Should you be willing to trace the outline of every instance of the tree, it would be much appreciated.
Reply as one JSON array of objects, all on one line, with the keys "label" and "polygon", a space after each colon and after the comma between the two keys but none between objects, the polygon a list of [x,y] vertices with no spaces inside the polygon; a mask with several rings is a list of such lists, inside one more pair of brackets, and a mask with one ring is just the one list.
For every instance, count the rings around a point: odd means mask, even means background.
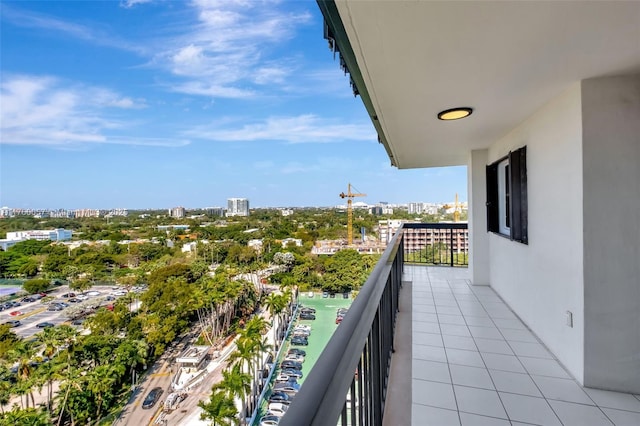
[{"label": "tree", "polygon": [[225,389],[214,386],[212,390],[212,394],[207,402],[200,401],[198,405],[203,411],[200,417],[201,420],[211,420],[213,426],[229,426],[235,423],[234,421],[238,413],[233,398],[229,396]]},{"label": "tree", "polygon": [[31,294],[37,293],[41,293],[47,290],[50,286],[50,281],[46,279],[33,279],[26,281],[23,285],[23,289]]}]

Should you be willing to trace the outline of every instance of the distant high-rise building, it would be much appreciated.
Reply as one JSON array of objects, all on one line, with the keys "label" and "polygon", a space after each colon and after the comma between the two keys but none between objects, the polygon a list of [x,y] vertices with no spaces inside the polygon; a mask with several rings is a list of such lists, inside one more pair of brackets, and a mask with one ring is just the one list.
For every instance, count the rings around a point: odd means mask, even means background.
[{"label": "distant high-rise building", "polygon": [[175,218],[183,218],[185,215],[185,208],[183,207],[175,207],[168,210],[169,216]]},{"label": "distant high-rise building", "polygon": [[206,214],[212,216],[220,216],[220,217],[224,216],[225,212],[224,208],[220,207],[207,207],[206,209],[205,207]]},{"label": "distant high-rise building", "polygon": [[79,209],[74,211],[75,218],[94,217],[100,217],[100,210],[94,209]]},{"label": "distant high-rise building", "polygon": [[411,214],[422,214],[424,209],[424,204],[422,203],[409,203],[408,206],[408,213]]},{"label": "distant high-rise building", "polygon": [[249,216],[249,200],[245,198],[228,198],[227,216]]}]

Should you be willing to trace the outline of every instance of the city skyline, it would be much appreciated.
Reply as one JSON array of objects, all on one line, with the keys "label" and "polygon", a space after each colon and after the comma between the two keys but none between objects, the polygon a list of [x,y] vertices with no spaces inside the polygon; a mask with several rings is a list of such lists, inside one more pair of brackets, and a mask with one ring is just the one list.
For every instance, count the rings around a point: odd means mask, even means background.
[{"label": "city skyline", "polygon": [[238,5],[233,2],[212,3],[200,1],[186,3],[133,0],[118,2],[2,2],[0,31],[2,48],[0,128],[0,205],[18,208],[41,208],[45,206],[75,208],[111,208],[118,205],[138,209],[183,205],[190,206],[222,205],[229,195],[249,198],[255,206],[335,206],[349,182],[368,196],[362,200],[369,203],[452,200],[455,193],[467,200],[466,166],[416,170],[393,169],[359,98],[353,96],[349,83],[323,37],[323,21],[315,2],[251,2]]}]

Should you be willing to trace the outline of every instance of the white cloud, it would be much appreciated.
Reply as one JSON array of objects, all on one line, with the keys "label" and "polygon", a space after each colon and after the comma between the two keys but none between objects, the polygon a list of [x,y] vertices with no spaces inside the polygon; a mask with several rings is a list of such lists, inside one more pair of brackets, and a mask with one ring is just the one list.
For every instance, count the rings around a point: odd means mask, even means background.
[{"label": "white cloud", "polygon": [[64,147],[98,143],[163,146],[181,146],[190,142],[184,139],[176,140],[161,138],[138,138],[112,134],[113,130],[126,128],[132,122],[119,118],[118,111],[144,107],[144,102],[140,102],[103,88],[75,85],[65,86],[63,82],[51,77],[42,77],[21,75],[4,77],[0,86],[0,140],[0,144],[38,145]]},{"label": "white cloud", "polygon": [[319,143],[353,141],[376,141],[375,132],[370,124],[347,124],[333,120],[323,119],[314,115],[308,114],[291,117],[270,117],[263,121],[246,124],[235,128],[225,123],[214,123],[209,126],[199,126],[185,133],[190,137],[218,141],[258,141],[262,140],[279,141],[291,143]]},{"label": "white cloud", "polygon": [[197,23],[188,25],[192,30],[172,40],[164,40],[160,49],[153,59],[152,64],[166,69],[174,75],[185,80],[172,84],[170,89],[176,92],[213,97],[240,98],[257,95],[268,87],[270,91],[284,84],[287,76],[291,75],[296,68],[295,61],[280,56],[277,63],[269,58],[296,34],[294,29],[311,21],[311,14],[284,12],[277,10],[277,3],[257,1],[210,1],[196,0],[191,3],[197,14]]},{"label": "white cloud", "polygon": [[152,2],[154,0],[124,0],[120,2],[121,7],[127,8],[131,8],[139,4],[143,4]]}]

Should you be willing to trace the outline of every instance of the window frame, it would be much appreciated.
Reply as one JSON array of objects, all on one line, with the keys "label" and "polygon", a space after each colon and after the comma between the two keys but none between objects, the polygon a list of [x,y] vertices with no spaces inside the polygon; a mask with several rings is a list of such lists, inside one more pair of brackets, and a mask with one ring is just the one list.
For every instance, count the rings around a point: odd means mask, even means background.
[{"label": "window frame", "polygon": [[528,208],[527,185],[526,152],[526,146],[510,152],[509,154],[486,166],[487,204],[487,231],[509,238],[513,241],[528,244]]}]

